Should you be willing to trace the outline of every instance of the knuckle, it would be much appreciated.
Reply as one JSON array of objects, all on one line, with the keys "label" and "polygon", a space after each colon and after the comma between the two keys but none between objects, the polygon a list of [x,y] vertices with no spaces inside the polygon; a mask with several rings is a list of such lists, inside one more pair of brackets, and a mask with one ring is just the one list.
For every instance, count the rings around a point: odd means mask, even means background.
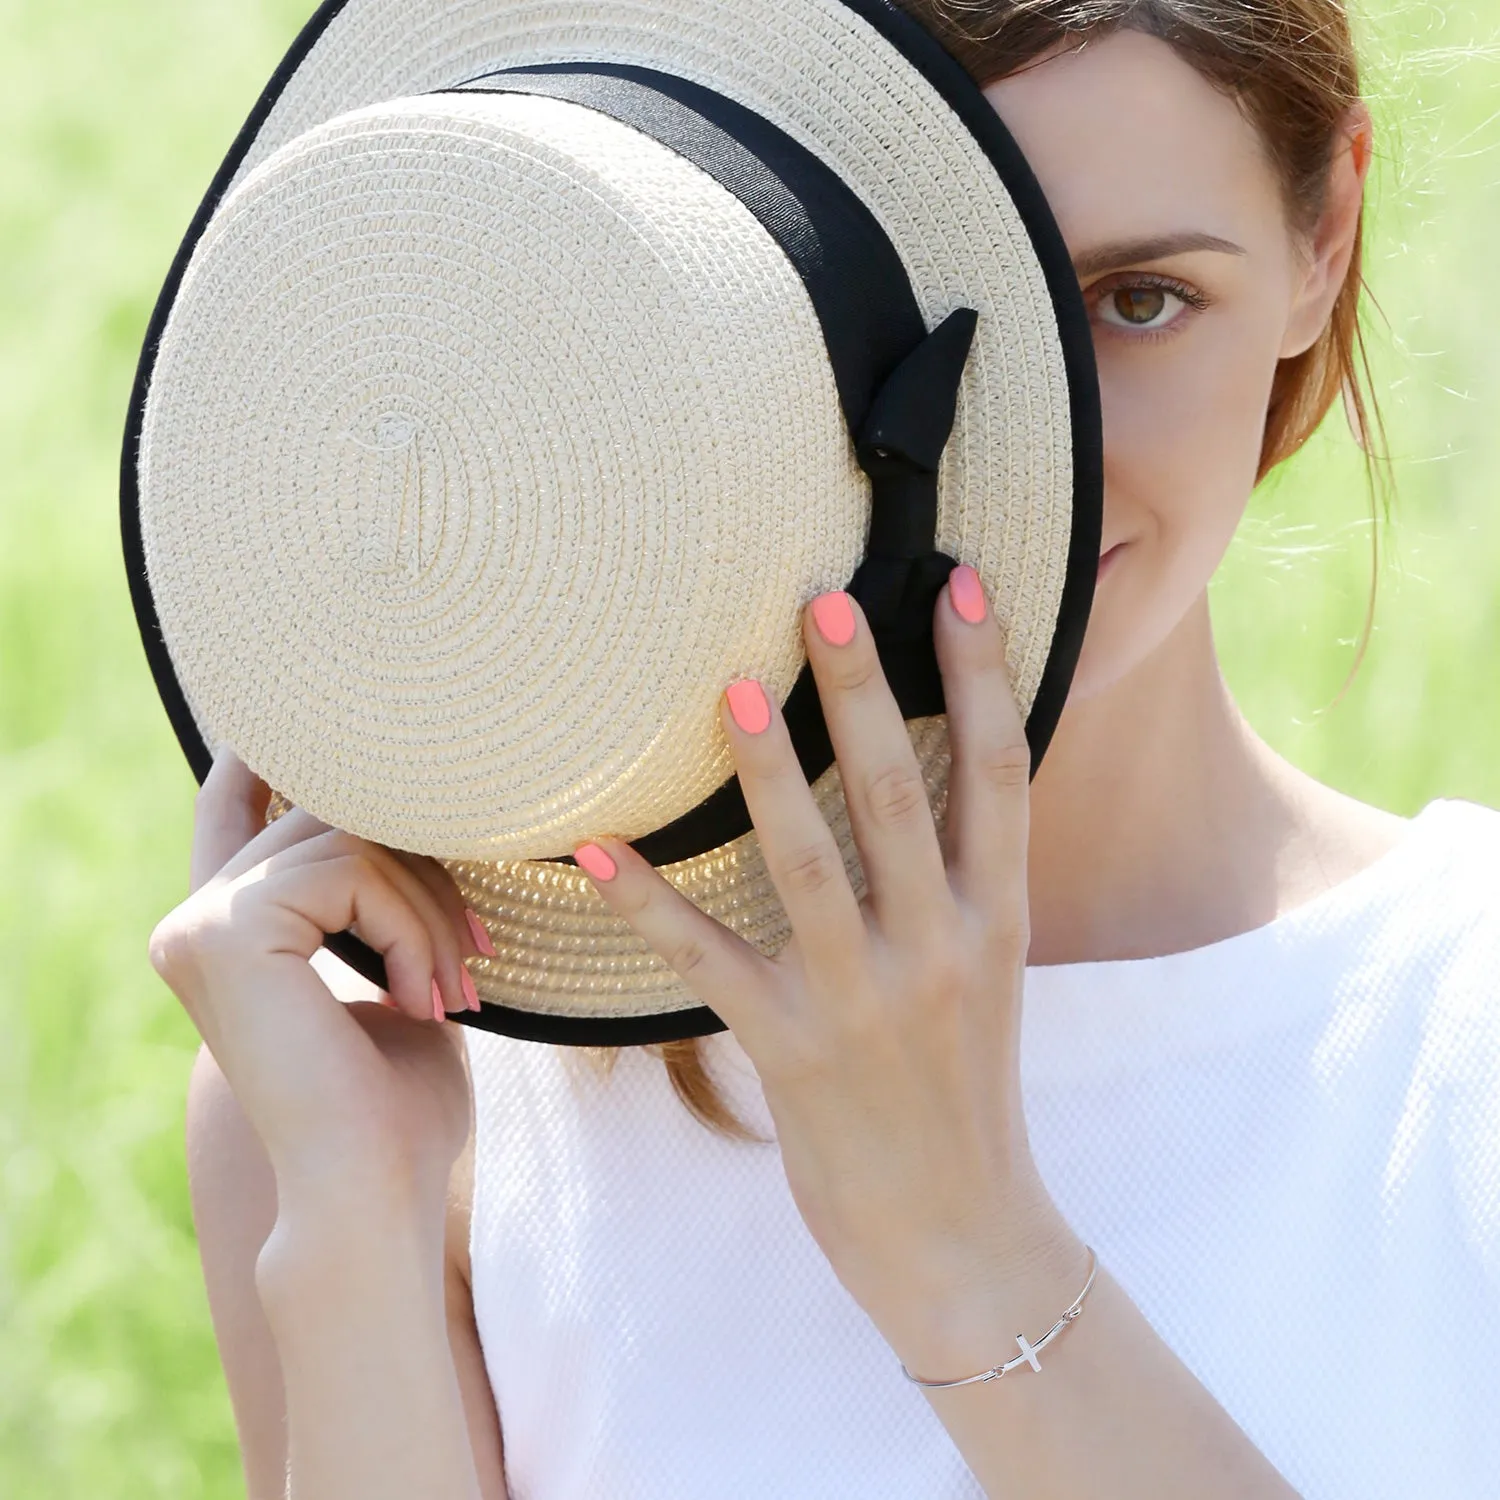
[{"label": "knuckle", "polygon": [[1031,939],[1029,919],[1023,915],[1006,915],[997,919],[990,928],[990,939],[995,948],[1008,959],[1024,958],[1029,951]]},{"label": "knuckle", "polygon": [[779,1081],[793,1085],[812,1085],[829,1079],[837,1068],[838,1044],[814,1035],[810,1028],[802,1028],[783,1034],[774,1050],[774,1059],[769,1066]]},{"label": "knuckle", "polygon": [[905,826],[928,808],[927,792],[920,771],[914,766],[897,765],[883,770],[872,778],[865,789],[865,800],[871,814],[878,823],[887,826]]},{"label": "knuckle", "polygon": [[856,650],[841,658],[831,670],[832,685],[839,691],[849,693],[858,693],[868,688],[882,675],[878,656],[873,647],[867,645],[864,649]]},{"label": "knuckle", "polygon": [[315,837],[334,858],[362,857],[373,864],[374,847],[358,837],[342,829],[331,829],[325,832],[316,834]]},{"label": "knuckle", "polygon": [[962,1002],[972,982],[972,971],[955,952],[949,951],[942,954],[928,966],[925,977],[926,1009],[935,1010],[939,1013],[962,1008]]},{"label": "knuckle", "polygon": [[779,877],[786,888],[800,896],[813,896],[828,890],[844,873],[843,864],[834,847],[820,842],[797,850],[780,863]]},{"label": "knuckle", "polygon": [[183,998],[201,983],[205,970],[221,960],[213,956],[226,948],[234,936],[226,930],[227,912],[222,902],[207,903],[193,896],[175,908],[157,922],[148,939],[148,957],[154,971],[174,993]]},{"label": "knuckle", "polygon": [[924,971],[944,979],[953,978],[963,970],[967,952],[972,945],[961,921],[955,917],[939,913],[931,918],[925,928],[922,941],[922,956]]},{"label": "knuckle", "polygon": [[615,903],[619,913],[628,920],[636,919],[646,913],[652,907],[656,894],[648,882],[634,883],[622,883],[615,895]]},{"label": "knuckle", "polygon": [[770,790],[779,790],[788,785],[795,785],[798,780],[806,782],[791,746],[774,742],[755,746],[746,752],[741,775],[753,779],[757,785]]},{"label": "knuckle", "polygon": [[179,916],[180,907],[169,913],[159,921],[151,932],[148,943],[148,956],[153,968],[160,978],[168,981],[181,963],[185,946],[185,927]]},{"label": "knuckle", "polygon": [[680,940],[674,945],[668,958],[669,966],[682,978],[686,980],[703,969],[707,962],[708,956],[706,948],[697,938],[689,936]]},{"label": "knuckle", "polygon": [[330,863],[348,879],[357,883],[367,883],[373,880],[386,881],[386,873],[371,848],[357,844],[347,847],[335,844],[334,848],[338,851]]},{"label": "knuckle", "polygon": [[848,997],[848,1003],[837,1006],[825,1022],[827,1035],[819,1051],[819,1056],[868,1055],[890,1039],[891,1020],[882,1007]]},{"label": "knuckle", "polygon": [[1007,792],[1029,788],[1030,784],[1032,757],[1029,745],[1024,741],[1011,741],[988,747],[979,753],[978,772],[986,784],[1002,792]]},{"label": "knuckle", "polygon": [[419,921],[415,920],[401,929],[392,946],[407,951],[419,968],[430,970],[436,975],[438,964],[438,952],[429,929]]}]

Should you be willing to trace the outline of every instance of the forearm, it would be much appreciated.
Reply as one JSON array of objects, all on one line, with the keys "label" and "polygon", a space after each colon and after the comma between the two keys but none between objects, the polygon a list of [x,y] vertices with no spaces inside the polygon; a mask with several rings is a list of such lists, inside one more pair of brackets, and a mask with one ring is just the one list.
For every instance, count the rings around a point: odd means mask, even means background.
[{"label": "forearm", "polygon": [[447,1500],[480,1500],[481,1494],[447,1333],[443,1281],[441,1213],[397,1213],[348,1200],[337,1205],[283,1189],[277,1223],[257,1267],[257,1284],[280,1356],[286,1404],[289,1500],[404,1500],[420,1495],[442,1496]]},{"label": "forearm", "polygon": [[[986,1493],[998,1500],[1094,1500],[1103,1494],[1118,1500],[1295,1500],[1296,1492],[1162,1339],[1112,1276],[1102,1258],[1080,1315],[1037,1355],[1040,1372],[1023,1365],[994,1380],[923,1392]],[[1088,1253],[1077,1236],[1061,1231],[1050,1252],[1014,1281],[1010,1295],[975,1299],[968,1316],[951,1318],[947,1335],[910,1342],[902,1357],[913,1374],[929,1380],[956,1380],[1018,1356],[1017,1332],[1035,1341],[1057,1321],[1082,1288],[1087,1275]]]}]

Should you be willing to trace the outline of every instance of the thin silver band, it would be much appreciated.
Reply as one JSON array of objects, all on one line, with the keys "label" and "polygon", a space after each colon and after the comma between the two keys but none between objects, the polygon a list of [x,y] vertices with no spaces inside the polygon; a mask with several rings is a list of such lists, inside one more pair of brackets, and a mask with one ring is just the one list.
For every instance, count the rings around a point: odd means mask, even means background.
[{"label": "thin silver band", "polygon": [[1083,1301],[1093,1283],[1097,1267],[1097,1259],[1091,1247],[1085,1246],[1089,1253],[1090,1265],[1089,1274],[1082,1290],[1057,1322],[1036,1343],[1029,1343],[1021,1333],[1015,1336],[1021,1353],[1007,1362],[975,1375],[958,1380],[946,1381],[927,1381],[914,1376],[901,1364],[901,1372],[911,1382],[927,1388],[943,1388],[999,1378],[1020,1365],[1029,1364],[1033,1370],[1039,1373],[1041,1368],[1035,1356],[1065,1327],[1080,1315]]}]

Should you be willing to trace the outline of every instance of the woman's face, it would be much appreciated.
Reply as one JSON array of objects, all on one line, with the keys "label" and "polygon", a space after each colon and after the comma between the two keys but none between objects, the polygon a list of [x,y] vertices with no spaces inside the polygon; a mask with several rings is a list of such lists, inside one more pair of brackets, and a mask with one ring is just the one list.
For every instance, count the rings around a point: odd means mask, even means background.
[{"label": "woman's face", "polygon": [[1230,543],[1255,482],[1272,379],[1279,359],[1308,347],[1324,325],[1333,297],[1317,298],[1286,222],[1278,184],[1255,131],[1233,104],[1163,42],[1139,33],[1119,31],[987,86],[987,96],[1026,154],[1052,207],[1073,258],[1092,324],[1103,406],[1105,496],[1101,552],[1123,543],[1103,571],[1071,696],[1089,698],[1128,672],[1168,635],[1203,589]]}]

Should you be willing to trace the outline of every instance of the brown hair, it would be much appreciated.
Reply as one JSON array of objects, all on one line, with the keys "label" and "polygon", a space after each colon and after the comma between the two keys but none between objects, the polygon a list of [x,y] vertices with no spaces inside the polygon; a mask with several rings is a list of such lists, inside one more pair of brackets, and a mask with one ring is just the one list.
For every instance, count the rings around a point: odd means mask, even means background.
[{"label": "brown hair", "polygon": [[[1281,184],[1288,223],[1295,235],[1309,235],[1323,209],[1327,177],[1348,111],[1361,99],[1357,58],[1342,0],[895,0],[898,5],[938,38],[981,87],[1009,75],[1055,49],[1118,30],[1140,31],[1163,40],[1210,82],[1235,100],[1258,132]],[[1373,392],[1361,320],[1363,215],[1348,270],[1324,332],[1306,352],[1281,362],[1273,380],[1256,483],[1304,445],[1340,394],[1365,458],[1373,502],[1379,493],[1389,521],[1389,479],[1384,427]],[[706,1071],[696,1038],[656,1045],[678,1097],[705,1125],[736,1139],[757,1139],[727,1108]],[[1363,659],[1372,626],[1378,562],[1377,527],[1372,526],[1372,582],[1363,635],[1341,698]],[[619,1053],[617,1048],[579,1048],[596,1068],[608,1073]]]}]

